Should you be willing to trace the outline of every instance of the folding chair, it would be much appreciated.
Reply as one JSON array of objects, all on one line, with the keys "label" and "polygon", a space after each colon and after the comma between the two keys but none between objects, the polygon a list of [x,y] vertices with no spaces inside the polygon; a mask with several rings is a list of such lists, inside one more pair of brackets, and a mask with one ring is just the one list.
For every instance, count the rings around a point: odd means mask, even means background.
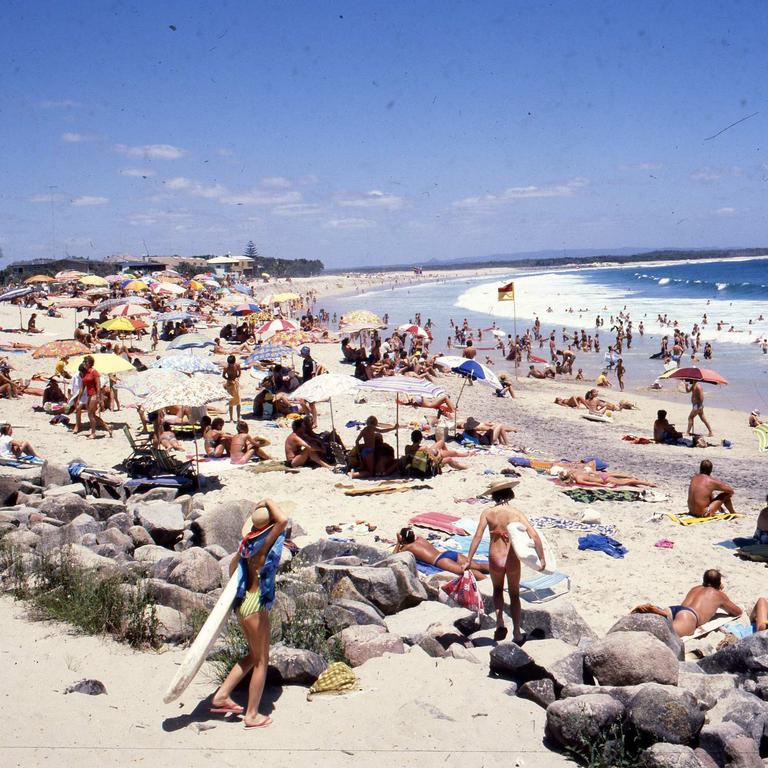
[{"label": "folding chair", "polygon": [[[529,602],[546,602],[562,595],[570,591],[570,577],[560,571],[556,571],[552,573],[536,576],[530,579],[521,579],[520,584],[520,597]],[[565,582],[565,589],[560,591],[555,591],[553,588]]]},{"label": "folding chair", "polygon": [[151,448],[150,451],[160,470],[159,474],[169,474],[178,476],[183,475],[195,475],[193,467],[194,461],[189,461],[181,462],[163,450],[156,448]]}]

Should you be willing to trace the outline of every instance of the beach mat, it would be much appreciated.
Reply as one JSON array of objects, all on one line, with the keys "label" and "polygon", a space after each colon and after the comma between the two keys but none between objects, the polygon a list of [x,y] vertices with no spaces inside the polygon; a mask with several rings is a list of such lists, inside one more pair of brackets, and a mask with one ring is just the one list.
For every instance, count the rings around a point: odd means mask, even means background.
[{"label": "beach mat", "polygon": [[752,430],[758,440],[758,448],[760,452],[764,452],[768,451],[768,423],[764,423],[752,429]]},{"label": "beach mat", "polygon": [[603,488],[592,488],[578,487],[565,490],[562,492],[573,500],[579,503],[592,503],[598,501],[623,502],[633,502],[642,500],[642,496],[641,492],[634,490],[623,490]]},{"label": "beach mat", "polygon": [[456,524],[460,519],[459,517],[438,512],[428,512],[414,516],[409,520],[409,524],[420,527],[438,531],[452,535],[456,534],[461,535],[466,535],[467,531]]},{"label": "beach mat", "polygon": [[684,526],[715,521],[726,520],[731,520],[744,517],[744,515],[739,513],[723,513],[708,517],[699,517],[686,513],[682,513],[678,515],[673,513],[666,513],[670,520]]},{"label": "beach mat", "polygon": [[738,621],[739,617],[730,616],[716,615],[714,618],[697,628],[692,635],[686,636],[681,638],[683,643],[691,640],[695,640],[705,636],[731,623]]}]

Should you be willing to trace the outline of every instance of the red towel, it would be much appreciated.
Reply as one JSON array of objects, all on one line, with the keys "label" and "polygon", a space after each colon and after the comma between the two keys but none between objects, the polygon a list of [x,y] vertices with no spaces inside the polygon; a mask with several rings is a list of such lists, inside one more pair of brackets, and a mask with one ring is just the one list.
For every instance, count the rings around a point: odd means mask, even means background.
[{"label": "red towel", "polygon": [[438,512],[426,512],[409,519],[409,523],[416,526],[447,533],[451,535],[467,535],[466,531],[453,524],[461,518]]}]

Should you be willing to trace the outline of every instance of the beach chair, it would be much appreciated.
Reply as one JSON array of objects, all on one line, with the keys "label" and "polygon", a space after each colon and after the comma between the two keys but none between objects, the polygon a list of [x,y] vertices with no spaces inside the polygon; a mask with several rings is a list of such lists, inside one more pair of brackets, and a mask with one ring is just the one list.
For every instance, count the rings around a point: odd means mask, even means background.
[{"label": "beach chair", "polygon": [[[537,603],[546,602],[569,592],[570,590],[570,577],[560,571],[556,571],[548,574],[542,574],[529,579],[521,579],[520,584],[520,597],[524,599],[528,602]],[[563,581],[565,589],[555,590],[559,585],[563,585]]]},{"label": "beach chair", "polygon": [[193,466],[194,462],[190,460],[183,462],[178,460],[163,450],[156,448],[151,448],[150,452],[156,463],[159,470],[158,474],[167,474],[177,476],[193,476],[195,473]]},{"label": "beach chair", "polygon": [[128,426],[123,424],[123,432],[127,439],[135,455],[145,454],[148,453],[151,443],[151,439],[148,437],[142,437],[137,440],[132,434]]}]

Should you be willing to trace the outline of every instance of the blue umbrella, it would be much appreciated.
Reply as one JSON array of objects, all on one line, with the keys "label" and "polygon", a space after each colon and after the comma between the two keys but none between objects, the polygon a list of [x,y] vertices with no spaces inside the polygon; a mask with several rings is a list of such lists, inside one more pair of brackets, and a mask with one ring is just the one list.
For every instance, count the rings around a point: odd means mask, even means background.
[{"label": "blue umbrella", "polygon": [[285,356],[292,355],[294,351],[286,345],[263,344],[255,349],[246,359],[244,363],[246,367],[265,360],[278,360]]},{"label": "blue umbrella", "polygon": [[236,284],[232,287],[238,292],[248,295],[252,295],[252,289],[242,284]]},{"label": "blue umbrella", "polygon": [[249,315],[258,312],[260,309],[259,305],[251,303],[237,305],[230,310],[230,314],[237,315]]},{"label": "blue umbrella", "polygon": [[475,360],[466,360],[459,365],[451,368],[451,370],[473,380],[479,381],[495,389],[499,389],[503,386],[493,371]]},{"label": "blue umbrella", "polygon": [[200,372],[221,374],[222,369],[207,358],[200,357],[189,352],[165,356],[158,360],[153,364],[152,368],[164,369],[168,369],[184,373],[191,374]]},{"label": "blue umbrella", "polygon": [[155,319],[159,322],[182,322],[188,320],[194,320],[197,316],[188,312],[179,311],[177,312],[170,312],[158,314]]},{"label": "blue umbrella", "polygon": [[23,287],[10,290],[0,296],[0,301],[11,301],[28,295],[35,292],[36,289],[31,287]]},{"label": "blue umbrella", "polygon": [[173,350],[185,349],[194,347],[201,348],[208,346],[215,346],[214,341],[200,334],[183,334],[175,339],[168,345],[168,349]]}]

